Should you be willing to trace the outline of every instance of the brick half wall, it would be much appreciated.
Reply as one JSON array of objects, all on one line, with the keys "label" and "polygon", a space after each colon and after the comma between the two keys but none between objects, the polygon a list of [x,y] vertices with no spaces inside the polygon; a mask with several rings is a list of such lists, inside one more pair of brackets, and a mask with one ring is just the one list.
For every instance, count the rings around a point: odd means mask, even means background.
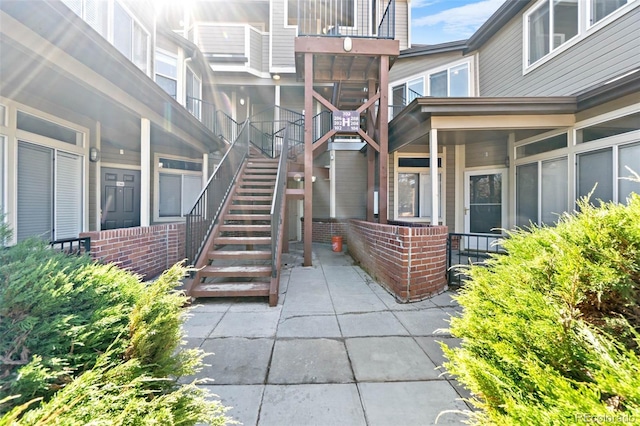
[{"label": "brick half wall", "polygon": [[185,247],[186,227],[185,223],[173,223],[168,224],[100,231],[96,231],[81,233],[80,237],[91,237],[91,257],[103,263],[112,263],[120,267],[141,275],[146,279],[152,279],[176,263],[185,259]]},{"label": "brick half wall", "polygon": [[[343,239],[343,244],[347,244],[348,240],[348,234],[347,230],[349,226],[349,222],[346,220],[332,219],[320,219],[314,218],[312,221],[312,241],[322,243],[332,243],[332,236],[341,236]],[[302,229],[302,239],[304,242],[304,217],[301,220],[303,224]]]},{"label": "brick half wall", "polygon": [[380,224],[356,220],[351,220],[348,229],[348,252],[371,276],[390,292],[401,302],[419,301],[440,293],[447,289],[446,268],[446,250],[448,230],[446,226],[422,227],[414,227]]}]

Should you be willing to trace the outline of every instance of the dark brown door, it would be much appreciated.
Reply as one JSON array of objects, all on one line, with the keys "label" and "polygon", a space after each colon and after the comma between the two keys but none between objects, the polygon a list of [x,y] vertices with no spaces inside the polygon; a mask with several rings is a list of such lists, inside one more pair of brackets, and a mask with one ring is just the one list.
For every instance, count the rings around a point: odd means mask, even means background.
[{"label": "dark brown door", "polygon": [[101,226],[102,230],[132,227],[140,225],[140,171],[112,168],[102,168],[102,179]]}]

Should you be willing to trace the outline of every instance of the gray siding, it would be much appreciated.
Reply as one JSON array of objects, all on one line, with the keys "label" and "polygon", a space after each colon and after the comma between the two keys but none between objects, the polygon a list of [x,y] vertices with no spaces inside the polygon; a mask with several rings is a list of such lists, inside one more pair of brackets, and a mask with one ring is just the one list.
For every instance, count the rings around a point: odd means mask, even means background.
[{"label": "gray siding", "polygon": [[466,167],[484,167],[495,166],[504,167],[507,154],[507,140],[498,140],[493,142],[471,143],[466,145],[465,152]]},{"label": "gray siding", "polygon": [[[322,177],[318,176],[316,181],[313,185],[313,218],[325,219],[330,217],[330,181]],[[329,164],[329,152],[325,152],[314,160],[314,167],[323,167]]]},{"label": "gray siding", "polygon": [[105,163],[121,164],[127,166],[140,166],[140,160],[141,158],[139,149],[135,151],[125,149],[123,154],[119,154],[119,148],[107,143],[103,140],[101,150],[101,161]]},{"label": "gray siding", "polygon": [[419,57],[403,58],[396,61],[390,71],[389,80],[392,84],[397,81],[406,79],[417,74],[426,74],[429,70],[441,67],[464,57],[461,52],[457,51]]},{"label": "gray siding", "polygon": [[336,218],[341,219],[352,218],[365,219],[366,215],[367,165],[366,156],[358,151],[336,151],[335,160],[336,174]]},{"label": "gray siding", "polygon": [[282,86],[281,89],[281,106],[284,108],[301,113],[304,109],[304,88],[300,86]]},{"label": "gray siding", "polygon": [[197,27],[198,35],[198,45],[203,53],[228,54],[245,55],[245,26],[214,26],[200,25]]},{"label": "gray siding", "polygon": [[250,32],[250,62],[249,66],[256,70],[262,71],[263,60],[262,56],[263,48],[263,38],[262,34],[253,30],[249,30]]},{"label": "gray siding", "polygon": [[638,66],[638,58],[640,50],[640,39],[637,32],[640,27],[640,7],[635,9],[571,47],[527,74],[523,76],[523,15],[518,15],[479,50],[480,74],[480,96],[558,96],[574,94]]},{"label": "gray siding", "polygon": [[408,3],[405,1],[396,1],[395,14],[396,12],[395,27],[395,39],[399,41],[400,47],[400,51],[409,47],[409,34],[408,27],[410,24],[408,20]]},{"label": "gray siding", "polygon": [[273,29],[271,29],[272,47],[271,53],[272,57],[272,66],[277,67],[295,67],[294,54],[294,40],[297,33],[296,28],[285,28],[285,11],[283,5],[283,0],[273,1],[272,8]]}]

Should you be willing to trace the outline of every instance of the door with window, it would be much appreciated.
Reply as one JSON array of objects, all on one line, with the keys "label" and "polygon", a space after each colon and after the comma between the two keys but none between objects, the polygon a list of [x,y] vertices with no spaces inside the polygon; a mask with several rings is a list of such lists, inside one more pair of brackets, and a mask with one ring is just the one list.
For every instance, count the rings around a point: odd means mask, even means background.
[{"label": "door with window", "polygon": [[[469,172],[465,172],[465,206],[464,210],[465,228],[465,233],[492,235],[502,235],[502,228],[506,227],[507,189],[506,183],[507,173],[507,168]],[[467,237],[465,241],[465,246],[470,249],[479,250],[489,250],[497,238],[477,238]]]},{"label": "door with window", "polygon": [[114,168],[102,168],[102,191],[101,214],[101,229],[104,230],[140,226],[140,171]]}]

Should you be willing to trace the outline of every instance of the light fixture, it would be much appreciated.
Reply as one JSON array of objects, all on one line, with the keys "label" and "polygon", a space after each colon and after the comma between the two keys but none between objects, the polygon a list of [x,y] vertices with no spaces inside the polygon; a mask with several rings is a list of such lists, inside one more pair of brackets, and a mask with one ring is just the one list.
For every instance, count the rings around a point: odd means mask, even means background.
[{"label": "light fixture", "polygon": [[245,105],[245,100],[244,98],[240,98],[240,105]]},{"label": "light fixture", "polygon": [[505,159],[505,167],[509,168],[510,164],[510,160],[509,156],[506,156]]},{"label": "light fixture", "polygon": [[[293,176],[293,180],[296,182],[304,182],[305,180],[303,175],[298,173],[297,173]],[[312,176],[312,183],[315,183],[316,181],[316,176]]]},{"label": "light fixture", "polygon": [[272,77],[272,79],[276,81],[280,80],[281,76],[278,74],[273,74]]},{"label": "light fixture", "polygon": [[91,147],[89,153],[89,158],[91,162],[96,162],[100,160],[100,151],[95,147]]},{"label": "light fixture", "polygon": [[352,50],[353,44],[352,40],[350,37],[346,37],[343,42],[343,47],[344,51],[349,52]]}]

